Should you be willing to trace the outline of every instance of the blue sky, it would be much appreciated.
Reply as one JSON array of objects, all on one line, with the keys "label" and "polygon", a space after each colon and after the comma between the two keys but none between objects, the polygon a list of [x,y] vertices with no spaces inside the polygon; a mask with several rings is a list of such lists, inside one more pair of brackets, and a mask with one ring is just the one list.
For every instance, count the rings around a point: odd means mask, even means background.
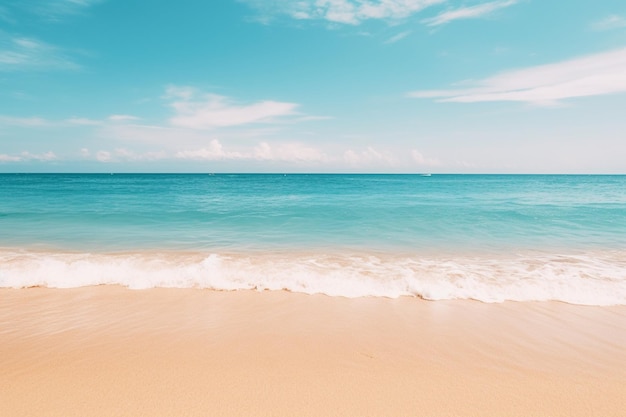
[{"label": "blue sky", "polygon": [[408,172],[513,173],[626,173],[626,3],[622,0],[466,0],[183,0],[179,1],[93,0],[0,0],[0,172]]}]

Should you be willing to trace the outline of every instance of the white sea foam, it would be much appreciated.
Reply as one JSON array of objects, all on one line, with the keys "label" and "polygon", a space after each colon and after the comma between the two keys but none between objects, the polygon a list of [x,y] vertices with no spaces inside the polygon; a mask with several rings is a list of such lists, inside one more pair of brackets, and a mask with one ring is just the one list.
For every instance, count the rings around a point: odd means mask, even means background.
[{"label": "white sea foam", "polygon": [[134,289],[143,289],[156,287],[201,288],[220,290],[254,289],[259,290],[286,290],[311,294],[319,293],[347,297],[377,296],[386,297],[415,296],[430,300],[473,299],[485,302],[553,300],[582,305],[626,305],[626,251],[602,251],[574,254],[527,253],[523,254],[434,255],[350,254],[296,253],[251,253],[247,254],[169,253],[146,252],[115,254],[94,254],[1,250],[0,255],[0,287],[19,288],[39,286],[57,288],[68,288],[95,285],[122,285]]}]

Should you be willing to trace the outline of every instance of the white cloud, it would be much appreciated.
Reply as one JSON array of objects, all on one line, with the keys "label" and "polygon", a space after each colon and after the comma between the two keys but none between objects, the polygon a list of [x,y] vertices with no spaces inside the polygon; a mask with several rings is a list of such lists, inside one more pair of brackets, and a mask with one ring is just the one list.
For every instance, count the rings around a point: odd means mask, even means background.
[{"label": "white cloud", "polygon": [[28,151],[24,151],[17,155],[0,154],[0,162],[18,162],[39,161],[43,162],[57,160],[58,158],[54,152],[50,151],[43,153],[39,154],[35,154]]},{"label": "white cloud", "polygon": [[5,125],[27,127],[44,127],[49,126],[53,123],[45,119],[38,117],[22,117],[4,116],[0,116],[0,125]]},{"label": "white cloud", "polygon": [[422,153],[415,149],[411,149],[411,157],[414,162],[418,165],[423,166],[428,166],[432,167],[441,165],[441,163],[438,159],[434,158],[429,158],[425,157]]},{"label": "white cloud", "polygon": [[518,0],[500,0],[467,7],[461,8],[444,12],[434,17],[422,20],[427,26],[436,26],[448,23],[455,20],[477,18],[490,14],[497,10],[517,4]]},{"label": "white cloud", "polygon": [[221,143],[217,140],[212,140],[208,147],[195,150],[188,150],[180,151],[175,154],[175,157],[180,159],[203,160],[222,160],[226,159],[230,160],[237,159],[243,159],[246,157],[238,152],[225,151]]},{"label": "white cloud", "polygon": [[417,91],[408,94],[412,97],[425,98],[436,98],[443,102],[460,102],[465,103],[495,101],[515,101],[532,103],[540,105],[549,105],[554,104],[561,100],[578,97],[593,96],[620,93],[626,93],[626,49],[619,49],[613,51],[586,56],[562,62],[506,72],[475,82],[475,87],[455,89]]},{"label": "white cloud", "polygon": [[381,152],[370,146],[368,146],[365,150],[358,152],[351,149],[344,152],[343,158],[345,162],[352,166],[369,165],[382,162],[386,164],[393,165],[395,161],[393,155],[388,152]]},{"label": "white cloud", "polygon": [[159,150],[161,151],[149,151],[139,155],[138,158],[140,160],[144,160],[153,161],[165,159],[169,157],[169,156],[165,151]]},{"label": "white cloud", "polygon": [[115,114],[108,117],[110,121],[118,122],[129,121],[140,120],[140,118],[135,116],[129,115],[119,115]]},{"label": "white cloud", "polygon": [[13,37],[3,36],[0,32],[0,71],[48,70],[52,69],[57,70],[75,70],[81,68],[75,63],[67,58],[61,49],[33,38],[17,37]]},{"label": "white cloud", "polygon": [[248,147],[233,149],[228,149],[218,140],[212,140],[209,145],[198,149],[177,151],[173,157],[180,159],[203,161],[242,161],[275,162],[302,164],[310,164],[341,167],[349,166],[357,169],[376,167],[384,169],[395,168],[401,168],[410,169],[415,166],[434,167],[442,165],[438,159],[426,157],[416,150],[403,151],[399,150],[402,155],[377,149],[371,146],[359,150],[349,149],[342,151],[338,149],[328,150],[317,148],[303,143],[293,142],[287,142],[271,144],[266,141],[259,142],[254,148]]},{"label": "white cloud", "polygon": [[393,36],[383,43],[390,44],[395,43],[405,38],[411,34],[413,32],[409,31],[404,31]]},{"label": "white cloud", "polygon": [[131,159],[136,157],[135,153],[125,148],[118,148],[115,150],[115,154],[120,157],[124,159]]},{"label": "white cloud", "polygon": [[617,29],[626,27],[626,19],[622,16],[617,15],[613,14],[615,15],[610,15],[602,19],[591,24],[591,28],[594,30],[600,31]]},{"label": "white cloud", "polygon": [[[95,158],[98,161],[104,163],[132,162],[137,161],[154,161],[168,158],[170,156],[164,151],[149,151],[140,153],[124,148],[117,148],[112,151],[105,150],[101,150],[96,153]],[[81,149],[81,157],[88,158],[92,155],[88,149]]]},{"label": "white cloud", "polygon": [[94,126],[101,125],[102,121],[85,118],[75,117],[73,118],[67,119],[66,122],[72,125],[87,126]]},{"label": "white cloud", "polygon": [[324,162],[330,159],[327,155],[318,149],[299,143],[285,143],[272,147],[266,142],[262,142],[255,148],[254,155],[254,159],[259,160],[267,160],[293,162]]},{"label": "white cloud", "polygon": [[35,116],[27,117],[20,117],[0,115],[0,125],[26,127],[66,127],[93,126],[120,125],[120,122],[138,120],[140,119],[137,117],[126,115],[113,115],[106,119],[102,120],[93,119],[81,117],[73,117],[62,120],[51,120]]},{"label": "white cloud", "polygon": [[446,0],[302,0],[298,1],[286,0],[240,0],[258,9],[263,14],[262,21],[266,22],[271,15],[284,14],[298,20],[323,20],[335,23],[357,25],[367,20],[374,19],[388,19],[395,20],[407,17],[433,5],[444,3]]},{"label": "white cloud", "polygon": [[17,162],[21,161],[21,158],[19,156],[3,154],[0,154],[0,163],[5,162]]},{"label": "white cloud", "polygon": [[199,92],[195,88],[187,86],[177,86],[171,85],[166,88],[166,92],[163,98],[172,98],[186,100],[190,100]]},{"label": "white cloud", "polygon": [[[166,97],[172,100],[169,105],[174,109],[174,115],[168,120],[171,126],[153,125],[138,123],[139,117],[126,114],[114,114],[102,119],[94,119],[76,116],[59,120],[50,120],[35,116],[29,117],[19,117],[0,114],[0,127],[43,128],[94,127],[102,140],[118,139],[175,145],[194,143],[206,143],[208,134],[205,130],[232,127],[240,128],[218,130],[221,137],[252,138],[267,137],[284,128],[281,124],[325,120],[330,117],[308,115],[297,112],[298,104],[266,100],[244,105],[237,104],[225,97],[208,94],[200,94],[190,88],[173,87],[168,89]],[[106,155],[101,155],[101,159],[106,159]]]},{"label": "white cloud", "polygon": [[234,164],[233,166],[245,166],[250,163],[261,164],[284,164],[303,167],[324,167],[341,170],[349,167],[360,170],[375,168],[384,170],[393,169],[406,169],[411,170],[417,166],[430,167],[440,166],[440,162],[436,159],[425,157],[416,150],[402,150],[398,149],[396,153],[385,150],[380,150],[370,146],[360,149],[333,148],[325,149],[298,142],[287,142],[271,143],[267,141],[261,141],[254,145],[247,145],[241,146],[229,145],[217,139],[213,139],[203,146],[196,148],[183,148],[176,151],[152,151],[139,153],[125,148],[118,148],[114,150],[100,150],[96,153],[84,148],[79,151],[82,159],[98,161],[102,163],[112,163],[165,160],[170,161],[221,162]]},{"label": "white cloud", "polygon": [[81,117],[73,117],[62,120],[51,120],[35,116],[27,117],[20,117],[0,115],[0,125],[27,127],[49,127],[82,126],[102,126],[107,124],[107,122],[127,121],[138,119],[132,116],[112,116],[107,120],[100,120]]},{"label": "white cloud", "polygon": [[[176,159],[194,161],[219,161],[242,162],[250,161],[265,163],[281,163],[326,166],[333,166],[339,168],[347,164],[359,168],[374,166],[385,167],[403,166],[408,168],[416,164],[409,161],[410,158],[397,158],[393,153],[386,151],[380,151],[370,146],[360,150],[349,149],[344,152],[339,148],[322,149],[300,142],[285,142],[271,143],[267,141],[260,141],[254,146],[245,145],[241,146],[229,145],[217,139],[211,139],[206,146],[195,148],[189,148],[176,151],[167,156]],[[427,163],[434,160],[426,160]],[[403,152],[404,156],[409,153]]]},{"label": "white cloud", "polygon": [[316,9],[313,12],[319,17],[323,16],[323,18],[332,22],[350,24],[358,24],[357,12],[354,4],[346,0],[318,0],[315,4]]},{"label": "white cloud", "polygon": [[99,139],[107,141],[113,138],[118,141],[130,143],[132,142],[152,145],[156,145],[170,149],[174,147],[193,145],[200,143],[206,143],[208,138],[206,132],[197,130],[149,125],[126,123],[110,123],[103,126],[97,133]]},{"label": "white cloud", "polygon": [[239,105],[234,103],[226,97],[213,94],[198,95],[192,88],[170,87],[166,95],[176,99],[170,105],[174,110],[176,114],[170,119],[170,123],[175,126],[196,129],[207,129],[243,125],[254,123],[264,123],[274,121],[278,118],[295,115],[298,105],[294,103],[271,101],[263,101],[246,105]]},{"label": "white cloud", "polygon": [[163,159],[168,158],[168,154],[164,151],[149,151],[140,153],[124,148],[116,148],[113,153],[113,158],[117,161],[150,161],[159,160]]},{"label": "white cloud", "polygon": [[22,156],[23,160],[28,160],[49,161],[58,159],[55,153],[51,151],[41,154],[33,154],[29,152],[25,151],[26,152],[22,152]]},{"label": "white cloud", "polygon": [[101,162],[109,162],[112,160],[112,156],[111,152],[101,150],[96,153],[96,159]]},{"label": "white cloud", "polygon": [[79,117],[75,117],[68,119],[64,121],[66,124],[82,126],[102,126],[113,123],[127,122],[131,121],[140,120],[140,118],[134,116],[128,115],[112,115],[107,118],[102,120],[92,119]]},{"label": "white cloud", "polygon": [[267,161],[298,162],[321,162],[329,160],[328,156],[319,150],[299,143],[283,143],[273,146],[266,142],[262,142],[252,149],[234,150],[225,150],[220,141],[214,139],[209,144],[209,146],[194,150],[184,150],[176,153],[175,157],[180,159],[201,160],[213,161],[216,160],[244,160]]}]

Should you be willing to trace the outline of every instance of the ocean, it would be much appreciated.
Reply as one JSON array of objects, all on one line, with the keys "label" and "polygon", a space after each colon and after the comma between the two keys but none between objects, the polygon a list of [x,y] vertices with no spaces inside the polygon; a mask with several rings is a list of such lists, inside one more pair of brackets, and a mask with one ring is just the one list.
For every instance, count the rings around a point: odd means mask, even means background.
[{"label": "ocean", "polygon": [[219,290],[282,290],[334,296],[418,297],[429,300],[470,299],[486,302],[552,300],[585,305],[626,305],[626,176],[564,175],[477,175],[221,174],[0,174],[0,287],[17,288],[40,286],[62,288],[96,285],[121,285],[136,289],[159,287],[189,287]]}]

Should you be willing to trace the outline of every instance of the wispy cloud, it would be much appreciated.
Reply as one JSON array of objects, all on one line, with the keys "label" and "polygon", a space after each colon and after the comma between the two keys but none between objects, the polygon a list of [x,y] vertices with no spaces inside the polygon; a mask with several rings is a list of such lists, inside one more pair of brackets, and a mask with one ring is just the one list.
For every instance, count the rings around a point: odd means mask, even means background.
[{"label": "wispy cloud", "polygon": [[463,103],[497,101],[513,101],[526,102],[541,105],[551,105],[565,99],[620,93],[626,93],[626,48],[582,57],[562,62],[506,72],[481,80],[474,82],[474,87],[455,89],[416,91],[408,94],[412,97],[423,98],[434,98],[444,102],[459,102]]},{"label": "wispy cloud", "polygon": [[80,68],[80,66],[67,57],[62,49],[33,38],[3,36],[0,32],[0,71],[50,70],[75,70]]},{"label": "wispy cloud", "polygon": [[93,126],[103,126],[109,124],[123,124],[140,120],[140,118],[135,116],[130,115],[114,114],[102,120],[96,119],[92,119],[80,117],[75,117],[67,119],[58,124],[60,125],[64,125]]},{"label": "wispy cloud", "polygon": [[22,160],[29,160],[46,161],[50,161],[58,159],[57,155],[54,152],[50,151],[40,154],[35,154],[25,151],[27,152],[22,152],[21,155]]},{"label": "wispy cloud", "polygon": [[[62,48],[32,37],[6,33],[0,30],[0,71],[49,70],[75,70],[81,67],[70,57],[67,52]],[[31,0],[27,1],[10,1],[5,5],[0,6],[0,20],[13,25],[21,24],[22,19],[33,20],[33,15],[38,16],[41,20],[54,23],[62,20],[65,16],[80,14],[91,7],[108,0]]]},{"label": "wispy cloud", "polygon": [[375,165],[382,162],[387,165],[393,165],[395,162],[395,157],[390,152],[384,151],[380,151],[369,145],[367,148],[361,151],[355,151],[351,149],[345,151],[343,155],[344,162],[352,166]]},{"label": "wispy cloud", "polygon": [[81,149],[79,154],[82,159],[96,161],[102,163],[113,163],[147,161],[165,161],[218,162],[268,164],[283,164],[296,166],[335,167],[362,169],[376,168],[380,169],[399,168],[432,167],[439,166],[440,162],[436,159],[428,158],[415,150],[404,151],[399,155],[387,150],[381,150],[371,146],[360,149],[342,149],[344,151],[324,149],[300,142],[276,142],[262,141],[254,145],[237,146],[229,145],[219,139],[212,139],[203,146],[195,148],[185,148],[177,150],[166,150],[137,152],[126,148],[119,148],[112,150],[101,149],[93,152],[85,148]]},{"label": "wispy cloud", "polygon": [[254,150],[255,159],[259,160],[272,161],[299,162],[325,162],[330,160],[329,156],[325,153],[318,149],[302,143],[283,143],[273,146],[266,142],[261,142]]},{"label": "wispy cloud", "polygon": [[0,154],[0,162],[19,162],[36,161],[45,162],[52,161],[58,159],[55,153],[51,151],[39,154],[32,153],[27,151],[24,151],[19,154],[15,155]]},{"label": "wispy cloud", "polygon": [[295,162],[324,162],[330,159],[324,152],[310,146],[299,143],[283,143],[271,145],[267,142],[262,142],[252,149],[230,150],[225,149],[220,140],[214,139],[205,147],[199,149],[178,151],[174,156],[179,159],[202,160],[214,161],[217,160],[243,160],[266,161]]},{"label": "wispy cloud", "polygon": [[411,34],[413,32],[409,31],[406,31],[399,33],[391,37],[383,43],[389,44],[392,44],[397,42],[405,38]]},{"label": "wispy cloud", "polygon": [[490,14],[499,9],[505,8],[516,4],[519,0],[500,0],[467,7],[461,8],[444,12],[434,17],[421,20],[428,26],[436,26],[445,24],[455,20],[464,19],[469,19],[482,17]]},{"label": "wispy cloud", "polygon": [[102,126],[109,125],[123,125],[139,119],[138,117],[127,115],[113,115],[103,120],[80,117],[76,116],[61,120],[47,119],[36,116],[26,117],[18,117],[14,116],[0,115],[0,126],[13,126],[29,128],[58,127]]},{"label": "wispy cloud", "polygon": [[626,27],[626,18],[619,15],[614,14],[606,17],[600,20],[596,21],[591,24],[591,28],[594,30],[601,31],[617,29]]},{"label": "wispy cloud", "polygon": [[[325,153],[318,149],[301,143],[287,142],[271,144],[263,141],[254,146],[249,146],[238,148],[226,148],[220,140],[213,139],[204,147],[192,149],[185,149],[172,152],[160,151],[137,152],[124,148],[117,148],[113,150],[100,150],[93,152],[86,148],[81,149],[79,153],[82,159],[94,160],[103,163],[130,162],[134,161],[177,160],[202,161],[245,161],[268,162],[328,162],[332,159]],[[2,155],[5,161],[20,161],[19,157],[8,155]]]},{"label": "wispy cloud", "polygon": [[174,100],[170,104],[176,114],[169,120],[173,126],[196,129],[208,129],[222,127],[238,126],[255,123],[265,123],[275,121],[279,118],[296,115],[297,104],[267,100],[249,104],[237,104],[227,97],[213,94],[199,94],[194,89],[186,87],[169,87],[166,96]]},{"label": "wispy cloud", "polygon": [[52,125],[51,121],[38,117],[20,117],[6,116],[0,115],[0,126],[4,125],[7,126],[33,127],[46,127]]},{"label": "wispy cloud", "polygon": [[416,149],[412,149],[410,154],[413,161],[416,165],[421,166],[433,167],[442,165],[438,158],[431,158],[424,156],[424,154]]},{"label": "wispy cloud", "polygon": [[19,7],[29,12],[37,15],[46,20],[53,21],[58,21],[63,19],[64,17],[83,13],[89,8],[107,0],[30,0],[27,2],[23,2],[19,3]]},{"label": "wispy cloud", "polygon": [[249,159],[246,155],[240,152],[234,151],[226,151],[219,140],[215,139],[210,142],[208,146],[199,149],[178,151],[175,155],[176,158],[194,160],[230,160]]},{"label": "wispy cloud", "polygon": [[115,114],[110,116],[107,118],[111,121],[118,122],[133,121],[140,120],[140,118],[135,116],[129,115],[117,114]]},{"label": "wispy cloud", "polygon": [[0,154],[0,163],[5,162],[18,162],[21,160],[19,156],[3,154]]},{"label": "wispy cloud", "polygon": [[447,0],[302,0],[298,1],[286,0],[239,0],[257,9],[262,15],[262,21],[267,21],[272,15],[286,15],[297,20],[323,20],[335,23],[357,25],[367,20],[376,19],[388,19],[393,20],[405,18],[433,5],[444,3]]},{"label": "wispy cloud", "polygon": [[164,151],[159,151],[137,152],[124,148],[117,148],[111,151],[107,150],[99,150],[93,153],[87,148],[83,148],[80,152],[81,157],[84,159],[94,159],[99,162],[104,163],[136,162],[139,161],[156,161],[166,159],[171,157]]}]

